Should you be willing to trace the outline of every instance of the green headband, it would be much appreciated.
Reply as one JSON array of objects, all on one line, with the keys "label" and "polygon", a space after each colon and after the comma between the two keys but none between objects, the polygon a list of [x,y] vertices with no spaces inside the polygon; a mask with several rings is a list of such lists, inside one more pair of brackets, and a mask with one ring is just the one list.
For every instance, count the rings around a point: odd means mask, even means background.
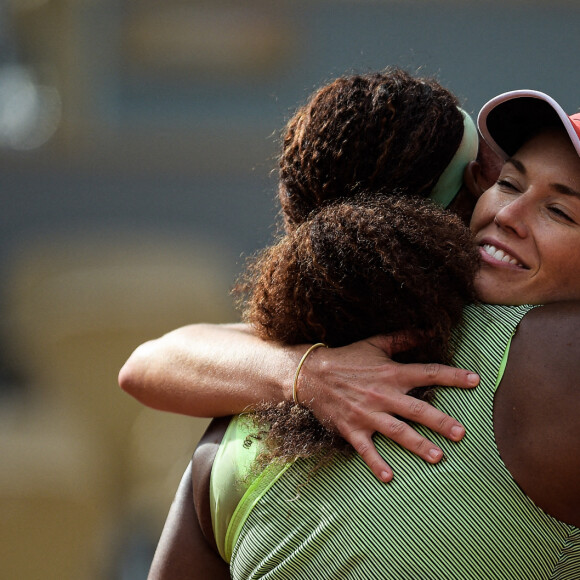
[{"label": "green headband", "polygon": [[459,146],[454,156],[438,180],[429,197],[436,203],[446,209],[454,199],[461,188],[463,183],[463,175],[466,165],[477,158],[479,139],[476,127],[470,116],[460,108],[463,117],[464,125],[463,137]]}]

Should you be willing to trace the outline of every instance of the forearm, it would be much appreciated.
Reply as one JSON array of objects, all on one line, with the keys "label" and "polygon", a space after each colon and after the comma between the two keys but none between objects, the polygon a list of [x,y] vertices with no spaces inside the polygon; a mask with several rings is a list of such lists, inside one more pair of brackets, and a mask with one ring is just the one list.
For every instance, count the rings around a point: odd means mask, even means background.
[{"label": "forearm", "polygon": [[263,400],[277,402],[291,398],[293,373],[304,351],[304,346],[287,347],[270,341],[265,341],[253,335],[245,324],[218,325],[197,324],[180,328],[161,337],[143,344],[134,351],[120,371],[119,383],[122,388],[142,403],[156,409],[203,417],[214,417],[238,413]]},{"label": "forearm", "polygon": [[[388,482],[393,473],[373,445],[372,435],[378,431],[433,464],[442,458],[442,451],[399,418],[421,424],[456,442],[462,438],[465,430],[457,421],[433,407],[405,394],[415,387],[428,385],[474,387],[480,378],[469,371],[440,365],[416,364],[403,365],[393,362],[390,357],[405,343],[393,337],[373,337],[345,347],[314,350],[298,375],[298,400],[311,409],[319,420],[339,432],[359,453],[379,478]],[[216,325],[198,324],[181,328],[138,347],[122,368],[118,378],[121,387],[144,404],[153,408],[201,417],[217,417],[239,413],[262,401],[273,403],[292,399],[292,386],[298,365],[309,345],[286,346],[262,340],[252,335],[245,325]]]}]

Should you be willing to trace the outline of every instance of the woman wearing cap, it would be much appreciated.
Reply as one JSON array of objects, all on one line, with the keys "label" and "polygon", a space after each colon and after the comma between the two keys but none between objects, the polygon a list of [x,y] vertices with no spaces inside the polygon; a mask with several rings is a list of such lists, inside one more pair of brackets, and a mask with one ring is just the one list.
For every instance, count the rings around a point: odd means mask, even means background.
[{"label": "woman wearing cap", "polygon": [[490,144],[507,158],[497,183],[482,195],[470,223],[483,262],[475,284],[482,301],[506,306],[479,304],[466,307],[464,324],[457,335],[455,363],[475,367],[481,377],[481,385],[473,391],[444,390],[437,394],[437,405],[462,419],[469,434],[459,445],[437,436],[447,460],[431,466],[380,436],[374,442],[401,475],[386,487],[371,476],[358,456],[337,457],[320,467],[316,458],[300,459],[283,469],[272,467],[260,474],[237,506],[220,549],[231,562],[232,577],[329,578],[576,578],[580,576],[580,446],[578,377],[580,373],[577,344],[580,339],[580,306],[580,286],[580,130],[580,116],[569,119],[552,100],[538,93],[505,94],[483,108],[479,123]]},{"label": "woman wearing cap", "polygon": [[[462,197],[459,192],[465,167],[475,158],[478,146],[477,131],[469,116],[459,110],[457,100],[449,91],[431,79],[416,79],[396,68],[382,73],[341,77],[315,93],[305,106],[300,108],[287,126],[280,161],[280,198],[286,230],[291,234],[315,211],[338,199],[353,199],[360,193],[370,193],[372,197],[393,190],[418,197],[434,194],[438,202],[446,205]],[[418,286],[410,277],[406,286],[416,286],[415,300],[431,287],[432,300],[439,293],[439,303],[451,302],[451,286],[470,279],[469,267],[459,259],[460,249],[455,252],[455,261],[447,263],[435,260],[436,239],[427,235],[418,237],[421,244],[431,240],[422,250],[424,256],[432,255],[433,260],[427,260],[419,273],[424,278],[426,269],[440,274],[440,284],[430,278]],[[434,315],[441,320],[433,304],[429,310],[417,303],[410,313],[421,319]],[[363,268],[367,262],[359,256],[352,266],[363,265],[357,284],[363,279],[372,282],[371,273]],[[419,224],[413,210],[397,228],[401,236],[410,223]],[[352,221],[363,208],[349,208],[344,223],[356,226]],[[350,323],[346,329],[351,340],[366,334]],[[366,317],[363,327],[387,328],[378,324],[379,316]],[[387,235],[386,223],[364,227]],[[454,270],[451,284],[445,283],[441,272]],[[367,314],[371,314],[371,300],[377,300],[377,296],[368,296],[364,304]],[[449,250],[450,232],[446,238],[438,234],[446,248],[443,257]],[[342,308],[353,308],[347,297],[341,296]],[[410,261],[400,266],[401,273],[412,269]],[[269,337],[288,340],[288,336],[276,332]],[[387,291],[384,279],[374,293]],[[282,326],[286,332],[294,320],[287,320]],[[299,335],[302,342],[309,337],[293,333],[293,343]],[[332,244],[339,248],[343,239],[339,238]],[[462,300],[455,300],[456,307],[466,300],[467,293]],[[377,303],[379,311],[390,305]],[[174,576],[176,572],[166,570],[167,576]],[[403,302],[397,314],[401,320]],[[450,221],[444,230],[454,227]],[[432,220],[431,235],[436,231]],[[464,190],[463,197],[473,197]],[[329,308],[318,303],[315,308]],[[375,274],[387,275],[378,269]],[[326,219],[335,217],[333,211]],[[362,229],[358,237],[364,238]]]},{"label": "woman wearing cap", "polygon": [[[431,466],[379,436],[374,442],[401,475],[386,487],[370,476],[357,455],[320,467],[312,478],[313,461],[298,460],[273,482],[261,475],[266,491],[243,498],[229,536],[233,577],[294,577],[497,578],[577,578],[580,574],[580,453],[578,380],[580,364],[576,346],[580,338],[580,308],[576,302],[580,297],[580,117],[568,118],[556,103],[538,92],[504,94],[486,105],[479,118],[483,135],[507,159],[498,181],[478,202],[471,224],[483,261],[476,283],[482,300],[499,304],[531,304],[527,306],[469,306],[454,358],[457,364],[473,367],[481,374],[481,385],[474,391],[441,390],[437,396],[437,405],[463,419],[469,434],[458,446],[437,435],[448,460]],[[505,135],[501,129],[514,121]]]}]

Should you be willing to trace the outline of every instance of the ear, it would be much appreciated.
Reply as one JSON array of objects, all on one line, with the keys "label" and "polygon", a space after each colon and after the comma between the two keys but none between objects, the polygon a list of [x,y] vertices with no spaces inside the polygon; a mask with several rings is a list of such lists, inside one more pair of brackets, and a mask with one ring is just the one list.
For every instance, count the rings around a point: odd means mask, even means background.
[{"label": "ear", "polygon": [[485,191],[494,185],[500,175],[504,160],[495,152],[491,148],[481,137],[479,143],[479,148],[475,166],[468,166],[464,175],[469,181],[468,187],[473,194],[478,197]]},{"label": "ear", "polygon": [[477,199],[492,184],[487,184],[482,172],[479,162],[475,161],[471,161],[465,168],[463,176],[464,185],[471,195]]}]

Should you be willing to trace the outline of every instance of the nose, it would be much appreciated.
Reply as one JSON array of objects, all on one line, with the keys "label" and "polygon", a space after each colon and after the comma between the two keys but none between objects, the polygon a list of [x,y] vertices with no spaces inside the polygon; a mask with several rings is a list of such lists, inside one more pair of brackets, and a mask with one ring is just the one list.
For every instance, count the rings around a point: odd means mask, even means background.
[{"label": "nose", "polygon": [[494,222],[501,230],[510,231],[520,237],[526,237],[528,232],[527,223],[527,209],[524,196],[521,196],[504,205],[495,213]]}]

